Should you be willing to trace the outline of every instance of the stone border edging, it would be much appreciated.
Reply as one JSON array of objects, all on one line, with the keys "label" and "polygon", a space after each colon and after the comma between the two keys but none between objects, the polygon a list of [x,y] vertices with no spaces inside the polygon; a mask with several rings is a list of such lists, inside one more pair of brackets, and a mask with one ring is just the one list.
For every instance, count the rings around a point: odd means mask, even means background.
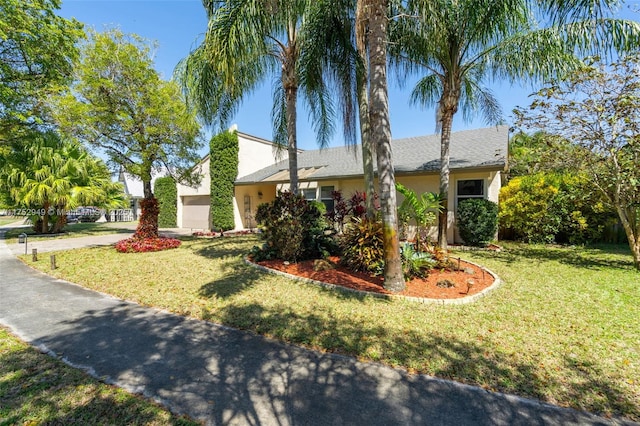
[{"label": "stone border edging", "polygon": [[295,275],[260,265],[250,261],[246,255],[243,259],[244,263],[255,268],[271,274],[278,275],[302,282],[321,286],[328,289],[342,291],[362,295],[366,295],[388,300],[397,299],[407,300],[413,302],[425,304],[454,305],[459,305],[472,303],[485,296],[502,285],[502,281],[497,274],[488,269],[473,262],[465,260],[466,263],[472,264],[482,269],[493,277],[495,282],[480,292],[472,295],[453,299],[440,299],[424,298],[394,294],[384,294],[354,289],[342,286]]}]

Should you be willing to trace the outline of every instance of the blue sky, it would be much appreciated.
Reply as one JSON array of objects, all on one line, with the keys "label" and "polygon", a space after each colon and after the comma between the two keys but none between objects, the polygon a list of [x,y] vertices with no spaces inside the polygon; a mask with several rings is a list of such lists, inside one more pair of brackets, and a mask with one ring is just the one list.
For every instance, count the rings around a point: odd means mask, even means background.
[{"label": "blue sky", "polygon": [[[73,17],[98,31],[116,27],[127,33],[134,33],[158,43],[155,61],[156,68],[164,78],[170,79],[176,64],[198,44],[206,28],[206,15],[200,0],[63,0],[59,15],[69,18]],[[415,77],[407,77],[402,89],[395,81],[396,75],[391,74],[389,92],[392,134],[394,139],[435,133],[435,110],[409,105],[409,94],[415,82]],[[271,105],[271,81],[269,80],[244,102],[234,120],[240,131],[268,139],[273,135],[270,117]],[[528,95],[534,90],[529,86],[512,86],[506,83],[496,82],[489,85],[501,104],[506,123],[510,124],[511,111],[516,105],[524,106],[528,104]],[[302,109],[299,113],[298,133],[299,147],[303,149],[316,149],[315,136],[306,117],[306,112]],[[460,130],[487,127],[480,117],[465,123],[458,113],[452,130]],[[621,10],[623,18],[638,20],[640,14],[629,9],[638,10],[638,2],[630,1]],[[341,135],[337,132],[331,145],[338,146],[344,144]]]}]

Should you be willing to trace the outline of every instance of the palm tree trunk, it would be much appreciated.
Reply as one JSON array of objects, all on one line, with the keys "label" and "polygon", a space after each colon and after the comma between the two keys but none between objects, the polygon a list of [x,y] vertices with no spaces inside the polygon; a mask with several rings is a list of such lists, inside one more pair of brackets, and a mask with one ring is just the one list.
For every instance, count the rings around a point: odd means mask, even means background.
[{"label": "palm tree trunk", "polygon": [[366,36],[367,32],[367,24],[364,0],[358,0],[356,8],[356,44],[358,55],[362,65],[357,72],[356,78],[360,128],[363,163],[363,173],[365,186],[366,202],[366,217],[372,220],[375,216],[375,194],[373,156],[373,152],[370,137],[369,108],[369,100],[367,92],[367,83],[369,79]]},{"label": "palm tree trunk", "polygon": [[445,107],[443,108],[441,121],[442,125],[441,130],[440,186],[441,204],[442,208],[439,214],[438,221],[438,246],[444,250],[448,249],[447,235],[448,225],[448,200],[450,173],[450,142],[453,116],[453,112]]},{"label": "palm tree trunk", "polygon": [[286,104],[288,148],[288,156],[290,179],[290,191],[295,194],[298,194],[298,168],[297,163],[297,112],[296,108],[297,98],[297,87],[285,88]]},{"label": "palm tree trunk", "polygon": [[292,36],[290,36],[290,42],[284,54],[284,61],[282,65],[282,83],[285,94],[286,111],[287,141],[288,156],[290,180],[290,191],[295,194],[298,194],[298,177],[297,154],[297,99],[298,85],[296,73],[296,68],[297,56],[295,44],[292,44],[291,40]]},{"label": "palm tree trunk", "polygon": [[369,39],[371,72],[370,91],[370,110],[371,140],[376,149],[379,180],[379,191],[383,225],[385,266],[384,267],[384,288],[394,292],[402,291],[405,287],[401,263],[397,219],[395,180],[391,148],[391,133],[389,116],[387,78],[386,69],[387,53],[386,49],[387,35],[387,0],[369,0],[368,7],[370,28]]}]

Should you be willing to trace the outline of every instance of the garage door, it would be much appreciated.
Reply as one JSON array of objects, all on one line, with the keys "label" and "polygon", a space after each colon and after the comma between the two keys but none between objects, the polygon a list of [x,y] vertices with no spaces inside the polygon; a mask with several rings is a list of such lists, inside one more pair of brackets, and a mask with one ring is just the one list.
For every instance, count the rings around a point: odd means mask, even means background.
[{"label": "garage door", "polygon": [[209,229],[210,203],[210,196],[187,196],[183,198],[183,212],[182,227],[186,228],[206,230]]}]

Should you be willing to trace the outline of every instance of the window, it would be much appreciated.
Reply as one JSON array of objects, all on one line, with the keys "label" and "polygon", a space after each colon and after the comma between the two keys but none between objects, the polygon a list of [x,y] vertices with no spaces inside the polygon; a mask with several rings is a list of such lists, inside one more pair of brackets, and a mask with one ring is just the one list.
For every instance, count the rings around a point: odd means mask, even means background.
[{"label": "window", "polygon": [[316,188],[304,188],[306,189],[301,189],[301,194],[305,199],[310,201],[312,200],[316,200],[317,196],[316,192]]},{"label": "window", "polygon": [[461,201],[466,199],[473,198],[485,198],[484,187],[484,180],[480,179],[476,179],[474,180],[461,180],[457,181],[456,200],[456,205]]},{"label": "window", "polygon": [[334,186],[322,186],[320,192],[320,201],[324,204],[325,204],[327,212],[330,212],[334,210],[334,200],[332,196],[332,194],[334,190]]}]

